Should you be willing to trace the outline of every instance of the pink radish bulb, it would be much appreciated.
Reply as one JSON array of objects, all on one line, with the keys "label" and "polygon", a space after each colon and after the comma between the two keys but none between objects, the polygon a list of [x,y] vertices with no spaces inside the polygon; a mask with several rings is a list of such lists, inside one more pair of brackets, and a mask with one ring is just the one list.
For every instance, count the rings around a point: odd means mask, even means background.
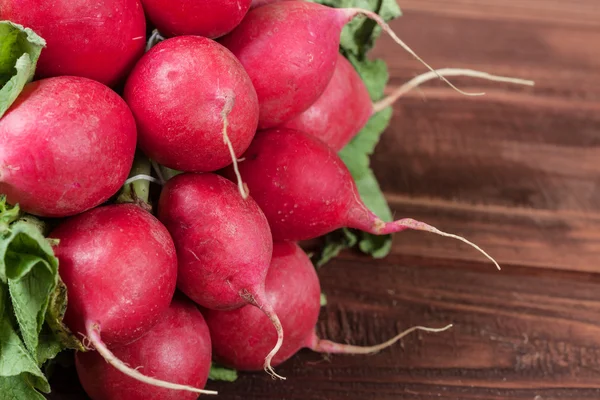
[{"label": "pink radish bulb", "polygon": [[187,0],[141,0],[145,11],[149,19],[162,34],[169,37],[173,36],[192,35],[203,36],[209,38],[217,38],[231,31],[241,22],[249,9],[251,0],[213,0],[209,1]]},{"label": "pink radish bulb", "polygon": [[[128,365],[151,377],[179,384],[200,388],[205,386],[210,371],[212,354],[210,334],[204,318],[193,303],[181,296],[175,296],[169,308],[162,314],[159,322],[145,335],[133,343],[113,349],[113,354]],[[96,352],[76,352],[76,366],[79,379],[87,394],[94,400],[197,400],[198,394],[153,387],[125,375],[109,364]]]},{"label": "pink radish bulb", "polygon": [[[431,226],[411,219],[403,219],[392,222],[384,222],[365,206],[360,197],[354,181],[347,168],[336,152],[319,139],[301,132],[282,128],[259,132],[249,148],[243,156],[244,161],[240,163],[239,168],[250,193],[262,210],[269,222],[274,241],[295,241],[312,239],[343,227],[354,228],[377,235],[389,234],[407,229],[423,230],[460,240],[474,247],[496,263],[482,250],[462,237],[442,232]],[[225,170],[224,174],[229,177],[233,175],[231,170]]]},{"label": "pink radish bulb", "polygon": [[134,119],[125,102],[115,93],[107,87],[89,79],[77,77],[57,77],[37,81],[26,85],[23,91],[0,121],[0,193],[5,193],[12,204],[18,203],[25,212],[47,217],[63,217],[80,213],[101,204],[117,192],[126,180],[133,161],[136,142],[136,127]]},{"label": "pink radish bulb", "polygon": [[336,151],[341,150],[365,125],[373,113],[373,107],[369,93],[364,83],[350,62],[339,53],[338,58],[333,76],[322,95],[308,109],[282,124],[281,128],[295,129],[312,135],[320,139]]},{"label": "pink radish bulb", "polygon": [[116,357],[109,349],[128,344],[142,337],[159,322],[163,314],[168,308],[174,295],[177,278],[177,259],[175,247],[167,230],[155,217],[132,203],[99,207],[65,221],[51,233],[50,237],[59,241],[55,250],[60,266],[60,275],[67,288],[69,299],[64,321],[71,331],[79,335],[109,363],[123,373],[139,381],[159,387],[203,393],[201,389],[160,381],[130,367]]},{"label": "pink radish bulb", "polygon": [[[280,351],[273,360],[274,367],[281,364],[303,348],[308,348],[314,351],[326,353],[367,354],[376,352],[390,346],[412,331],[419,330],[438,332],[449,328],[436,329],[421,327],[414,327],[379,345],[365,347],[340,344],[318,338],[315,329],[320,309],[320,284],[313,265],[301,248],[294,243],[275,242],[273,250],[273,257],[266,279],[266,295],[280,317],[286,336]],[[248,306],[230,311],[205,310],[204,314],[211,334],[214,358],[221,364],[241,370],[260,370],[262,363],[261,354],[268,350],[275,337],[272,330],[265,329],[266,317],[257,309]]]},{"label": "pink radish bulb", "polygon": [[262,6],[251,10],[238,27],[220,40],[240,61],[248,73],[257,92],[260,109],[259,128],[264,129],[279,125],[308,108],[323,92],[332,76],[336,63],[341,29],[346,21],[341,14],[321,12],[330,9],[313,3],[300,1],[289,1]]},{"label": "pink radish bulb", "polygon": [[177,275],[177,262],[174,244],[165,227],[154,216],[131,204],[122,204],[99,207],[67,220],[51,233],[51,237],[60,241],[55,251],[60,263],[60,275],[68,289],[69,299],[64,321],[72,331],[89,337],[91,327],[100,330],[104,343],[110,346],[127,344],[141,337],[159,321],[161,315],[168,307],[174,294]]},{"label": "pink radish bulb", "polygon": [[283,333],[278,317],[264,294],[264,282],[272,252],[272,240],[268,222],[253,198],[244,199],[237,193],[235,185],[219,175],[206,173],[202,174],[180,174],[169,180],[164,187],[159,200],[158,215],[172,235],[177,249],[178,263],[178,288],[195,302],[205,308],[221,310],[234,309],[250,304],[261,310],[276,328],[278,338],[271,343],[272,350],[263,354],[265,370],[277,377],[271,366],[271,360],[281,345]]},{"label": "pink radish bulb", "polygon": [[[373,20],[401,46],[432,71],[432,68],[416,55],[405,43],[400,40],[380,16],[370,11],[357,8],[332,8],[314,3],[302,1],[281,1],[254,8],[232,32],[221,39],[221,43],[231,50],[240,61],[250,76],[257,92],[260,107],[259,128],[264,129],[278,126],[302,112],[315,102],[323,92],[333,75],[337,59],[341,31],[344,25],[358,15],[363,15]],[[453,87],[445,78],[439,77]]]},{"label": "pink radish bulb", "polygon": [[37,77],[48,77],[69,75],[86,77],[111,86],[120,82],[143,52],[145,47],[146,29],[144,13],[139,0],[0,0],[0,19],[5,19],[23,25],[32,29],[47,41],[47,46],[42,52],[37,65],[36,73]]},{"label": "pink radish bulb", "polygon": [[248,76],[233,54],[224,47],[210,39],[192,36],[183,36],[165,40],[154,47],[138,62],[127,81],[124,96],[134,115],[138,126],[140,147],[148,156],[164,166],[178,170],[194,172],[214,171],[228,165],[246,150],[255,134],[258,118],[258,105],[256,93]]},{"label": "pink radish bulb", "polygon": [[370,96],[361,78],[349,61],[339,54],[334,74],[326,89],[316,102],[305,111],[284,123],[279,127],[299,130],[321,139],[333,149],[339,151],[357,135],[372,115],[390,106],[403,95],[422,84],[439,77],[460,76],[480,78],[486,80],[533,86],[532,81],[493,75],[484,72],[465,69],[445,68],[432,71],[419,75],[397,88],[384,98],[374,103],[371,102]]}]

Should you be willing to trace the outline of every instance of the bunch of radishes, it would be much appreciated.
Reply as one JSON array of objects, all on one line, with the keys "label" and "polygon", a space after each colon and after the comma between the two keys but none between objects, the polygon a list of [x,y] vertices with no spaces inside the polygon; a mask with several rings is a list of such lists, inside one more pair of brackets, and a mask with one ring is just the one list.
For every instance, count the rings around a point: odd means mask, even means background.
[{"label": "bunch of radishes", "polygon": [[[41,217],[64,218],[49,236],[55,240],[60,275],[69,292],[65,323],[91,351],[76,353],[77,369],[86,392],[94,399],[194,399],[206,383],[212,359],[240,370],[263,369],[278,377],[273,368],[304,347],[323,352],[367,353],[383,347],[358,348],[320,340],[313,333],[320,309],[320,284],[311,262],[295,242],[315,238],[345,226],[380,235],[415,228],[461,239],[409,218],[386,224],[364,206],[346,166],[335,153],[351,140],[374,112],[391,103],[393,98],[374,105],[353,66],[338,53],[340,31],[357,14],[372,18],[405,47],[377,15],[362,9],[337,9],[302,1],[283,1],[251,8],[251,0],[0,0],[0,17],[31,28],[48,42],[38,62],[36,81],[28,84],[0,121],[0,192],[24,211]],[[141,152],[132,170],[136,147],[153,161],[158,170],[175,175],[163,185],[154,217],[145,193],[136,192],[136,181],[154,180]],[[165,38],[146,52],[146,16]],[[466,70],[436,70],[420,81],[443,75],[470,75]],[[125,185],[130,203],[115,202],[115,194]],[[122,88],[122,98],[110,88]]]}]

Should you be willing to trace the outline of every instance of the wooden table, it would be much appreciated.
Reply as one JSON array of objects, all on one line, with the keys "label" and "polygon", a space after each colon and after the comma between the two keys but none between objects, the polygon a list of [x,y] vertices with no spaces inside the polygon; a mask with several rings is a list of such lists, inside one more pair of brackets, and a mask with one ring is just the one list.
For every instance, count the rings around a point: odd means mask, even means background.
[{"label": "wooden table", "polygon": [[[463,67],[536,80],[534,89],[465,79],[452,79],[460,88],[488,92],[486,97],[466,98],[435,82],[396,103],[394,119],[373,157],[373,167],[397,216],[411,216],[471,239],[492,254],[504,268],[499,272],[475,251],[455,241],[413,231],[396,235],[391,256],[378,262],[349,252],[319,270],[323,288],[329,300],[317,329],[323,338],[362,345],[378,343],[413,325],[443,326],[453,322],[455,328],[442,334],[414,334],[388,350],[373,356],[333,356],[327,359],[306,350],[277,369],[289,379],[285,382],[272,381],[265,373],[243,374],[235,384],[208,384],[220,391],[220,400],[286,399],[333,400],[442,399],[446,400],[493,399],[563,400],[600,398],[600,274],[600,187],[600,0],[402,0],[404,16],[392,25],[399,35],[434,67]],[[388,39],[383,37],[373,54],[389,61],[391,73],[390,90],[424,69]],[[56,379],[54,399],[81,399],[80,390],[63,375]]]}]

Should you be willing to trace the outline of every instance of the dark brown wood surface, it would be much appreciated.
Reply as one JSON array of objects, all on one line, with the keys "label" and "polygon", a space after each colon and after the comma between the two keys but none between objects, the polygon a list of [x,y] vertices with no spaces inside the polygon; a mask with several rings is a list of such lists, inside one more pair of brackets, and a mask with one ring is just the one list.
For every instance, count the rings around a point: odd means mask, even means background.
[{"label": "dark brown wood surface", "polygon": [[[486,97],[468,98],[435,81],[397,102],[393,121],[373,156],[373,167],[397,216],[411,216],[476,241],[504,266],[499,273],[475,251],[455,241],[413,231],[396,235],[391,256],[375,261],[350,252],[319,270],[323,288],[329,300],[317,329],[323,338],[361,345],[378,343],[415,324],[440,327],[453,322],[454,329],[440,334],[415,333],[388,350],[373,356],[322,356],[305,350],[277,370],[288,378],[287,382],[273,381],[263,373],[243,374],[236,383],[209,383],[223,400],[286,399],[338,400],[393,399],[493,400],[510,399],[546,400],[600,399],[600,168],[600,0],[403,0],[400,4],[406,14],[392,25],[401,37],[434,67],[462,67],[536,80],[535,89],[466,79],[452,79],[462,89],[487,92]],[[384,37],[373,54],[389,61],[391,90],[425,69]],[[73,378],[63,373],[56,377],[54,399],[83,399]]]}]

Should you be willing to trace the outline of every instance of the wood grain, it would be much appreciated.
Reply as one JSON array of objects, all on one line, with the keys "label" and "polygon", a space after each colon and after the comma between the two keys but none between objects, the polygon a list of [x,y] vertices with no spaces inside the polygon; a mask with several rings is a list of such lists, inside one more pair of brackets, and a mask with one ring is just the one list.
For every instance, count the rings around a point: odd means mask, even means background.
[{"label": "wood grain", "polygon": [[[265,373],[244,373],[236,383],[208,383],[225,400],[343,400],[432,400],[553,400],[600,399],[600,155],[600,2],[596,0],[402,0],[403,17],[392,24],[395,31],[434,67],[462,67],[536,80],[534,89],[466,79],[452,79],[461,89],[487,92],[486,97],[466,98],[435,81],[404,97],[395,105],[393,121],[373,156],[373,167],[397,216],[412,216],[475,241],[497,258],[504,270],[497,271],[475,251],[453,240],[410,231],[396,235],[392,253],[386,260],[372,260],[350,252],[318,271],[328,300],[317,329],[322,338],[363,345],[381,342],[410,326],[418,324],[440,327],[453,322],[453,330],[438,334],[413,334],[386,351],[370,356],[333,356],[328,358],[304,350],[277,370],[289,379],[285,382],[272,381]],[[425,69],[384,36],[373,53],[390,64],[390,91]],[[85,398],[71,370],[55,373],[52,399],[73,400]]]},{"label": "wood grain", "polygon": [[[402,5],[406,15],[393,27],[423,58],[436,67],[469,67],[493,73],[536,80],[535,88],[524,88],[472,79],[452,79],[463,90],[486,91],[487,96],[474,98],[462,96],[440,82],[431,83],[401,99],[395,106],[392,125],[385,134],[373,158],[373,168],[398,216],[415,216],[446,230],[466,235],[490,251],[502,263],[582,271],[598,271],[600,246],[600,55],[592,43],[600,43],[600,3],[589,1],[570,3],[523,1],[502,2],[492,1],[460,1],[444,8],[445,1],[409,1]],[[477,255],[455,244],[418,235],[405,235],[395,241],[396,253],[472,259]],[[424,69],[384,36],[373,55],[386,58],[391,70],[390,91]]]}]

